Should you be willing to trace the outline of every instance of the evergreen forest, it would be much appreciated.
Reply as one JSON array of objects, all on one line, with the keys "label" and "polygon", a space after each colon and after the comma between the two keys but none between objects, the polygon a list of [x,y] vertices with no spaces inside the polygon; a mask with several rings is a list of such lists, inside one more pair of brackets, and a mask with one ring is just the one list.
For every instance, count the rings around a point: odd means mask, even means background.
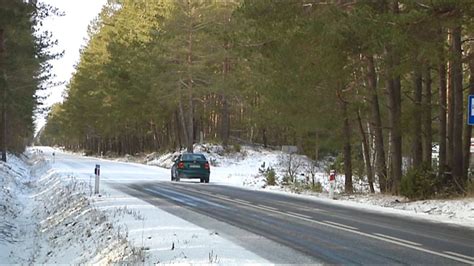
[{"label": "evergreen forest", "polygon": [[[299,152],[317,160],[329,155],[340,158],[340,173],[345,174],[345,191],[351,193],[354,174],[366,176],[373,193],[375,184],[382,193],[426,195],[465,193],[471,187],[469,169],[472,128],[468,124],[468,95],[474,94],[474,1],[466,0],[116,0],[109,0],[90,27],[88,44],[84,46],[74,76],[69,82],[64,102],[53,106],[40,139],[42,145],[59,145],[71,150],[83,150],[93,154],[115,153],[120,155],[185,148],[193,152],[193,144],[202,141],[218,143],[230,149],[236,144],[259,144],[267,147],[297,145]],[[31,23],[26,9],[23,25],[0,14],[0,34],[14,34],[17,30],[26,36],[6,47],[20,45],[16,56],[3,49],[0,68],[5,78],[1,79],[2,114],[10,116],[8,126],[15,137],[9,148],[15,148],[31,135],[31,111],[36,102],[31,94],[33,86],[44,76],[38,75],[42,56],[28,57],[28,53],[37,52],[31,38]]]}]

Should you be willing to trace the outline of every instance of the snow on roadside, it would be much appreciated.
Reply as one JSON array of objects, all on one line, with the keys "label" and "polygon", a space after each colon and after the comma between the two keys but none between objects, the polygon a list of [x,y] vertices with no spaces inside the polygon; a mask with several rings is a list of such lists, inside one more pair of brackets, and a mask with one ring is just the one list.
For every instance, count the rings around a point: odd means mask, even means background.
[{"label": "snow on roadside", "polygon": [[141,254],[130,246],[126,238],[121,236],[109,221],[105,215],[92,205],[86,193],[87,189],[84,184],[72,178],[66,179],[50,170],[50,165],[39,152],[32,152],[26,157],[21,159],[10,155],[8,164],[2,163],[0,170],[0,201],[4,210],[0,219],[0,259],[1,263],[36,264],[66,263],[81,264],[86,263],[137,262],[141,261]]},{"label": "snow on roadside", "polygon": [[39,193],[35,195],[35,200],[43,204],[43,209],[39,209],[36,214],[40,221],[38,226],[37,241],[41,243],[35,257],[35,263],[71,263],[75,264],[90,263],[137,263],[143,259],[143,252],[131,246],[127,239],[125,232],[120,232],[120,228],[116,228],[106,215],[95,206],[89,196],[90,189],[87,183],[76,180],[74,176],[65,177],[53,171],[49,172],[38,180],[38,189]]},{"label": "snow on roadside", "polygon": [[[18,244],[22,244],[28,241],[31,236],[23,227],[28,221],[22,213],[27,212],[27,206],[22,200],[21,196],[22,192],[27,191],[30,181],[23,177],[28,176],[28,167],[23,161],[16,157],[8,154],[9,163],[0,162],[0,210],[2,214],[0,217],[0,262],[7,262],[18,261],[19,251],[22,253],[31,253],[31,250],[25,250],[23,244],[18,248]],[[29,262],[23,260],[20,262]]]},{"label": "snow on roadside", "polygon": [[418,214],[422,217],[426,218],[430,217],[439,221],[451,223],[460,224],[467,226],[474,227],[474,198],[444,199],[435,199],[429,200],[411,201],[401,197],[376,194],[372,195],[369,194],[365,195],[356,195],[352,196],[348,195],[343,195],[338,198],[342,204],[349,204],[346,202],[351,202],[359,205],[372,206],[379,206],[385,208],[390,208],[396,210],[400,210],[406,213],[413,213]]},{"label": "snow on roadside", "polygon": [[121,228],[127,229],[128,240],[136,247],[141,247],[147,254],[145,264],[156,263],[173,264],[210,264],[233,265],[258,264],[268,264],[269,262],[262,258],[222,237],[219,232],[207,230],[182,219],[176,217],[144,201],[109,187],[105,183],[102,190],[107,192],[101,197],[96,199],[94,205],[109,216],[114,224]]},{"label": "snow on roadside", "polygon": [[[339,174],[336,178],[336,190],[337,200],[328,200],[328,192],[329,186],[328,175],[322,168],[311,169],[311,162],[306,156],[297,155],[293,158],[299,165],[298,174],[304,173],[306,177],[311,175],[310,171],[312,170],[315,177],[315,181],[321,183],[322,193],[318,193],[289,186],[266,186],[264,177],[258,171],[264,163],[266,168],[273,167],[279,177],[283,176],[285,169],[284,162],[289,157],[280,151],[274,151],[257,147],[242,146],[241,152],[226,154],[221,146],[217,145],[204,144],[195,146],[195,151],[203,153],[211,161],[211,182],[222,184],[242,187],[250,189],[270,191],[279,193],[302,194],[311,199],[321,199],[328,203],[356,207],[364,209],[395,213],[402,215],[422,217],[426,219],[474,227],[474,198],[410,201],[402,196],[383,195],[379,193],[371,194],[367,193],[368,185],[366,181],[358,179],[353,180],[354,189],[359,193],[351,195],[346,195],[342,193],[344,189],[344,176]],[[151,159],[151,155],[146,158],[147,164],[167,168],[172,167],[173,159],[180,153],[166,153]],[[304,176],[299,175],[299,179],[303,180]]]}]

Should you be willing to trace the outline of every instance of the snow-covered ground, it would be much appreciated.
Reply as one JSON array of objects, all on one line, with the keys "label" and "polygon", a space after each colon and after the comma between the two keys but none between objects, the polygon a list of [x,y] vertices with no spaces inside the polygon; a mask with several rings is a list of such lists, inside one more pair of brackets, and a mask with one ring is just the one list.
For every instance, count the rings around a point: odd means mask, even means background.
[{"label": "snow-covered ground", "polygon": [[[102,182],[99,197],[93,194],[89,166],[94,164],[86,159],[78,162],[76,157],[67,157],[57,158],[60,152],[44,147],[40,149],[32,148],[21,159],[10,155],[8,164],[0,163],[0,208],[2,212],[0,219],[0,263],[17,264],[106,264],[114,263],[143,264],[163,263],[168,264],[194,263],[203,264],[215,263],[222,264],[267,264],[267,261],[231,242],[216,232],[206,230],[170,214],[148,203],[116,190]],[[156,167],[124,164],[103,161],[105,167],[116,170],[108,176],[104,176],[104,180],[112,180],[124,183],[137,181],[156,180]],[[51,155],[56,152],[56,161]]]},{"label": "snow-covered ground", "polygon": [[[256,147],[243,146],[240,152],[226,153],[220,145],[195,145],[195,152],[200,152],[206,155],[211,164],[211,182],[215,183],[242,187],[250,189],[270,191],[277,193],[289,193],[304,197],[347,206],[380,212],[384,212],[467,226],[474,227],[474,198],[470,198],[412,201],[400,196],[383,195],[379,193],[368,194],[368,183],[361,179],[354,179],[354,188],[358,193],[347,195],[343,193],[344,187],[344,175],[336,175],[336,200],[328,200],[329,185],[328,170],[324,167],[313,167],[313,163],[306,156],[292,155],[291,166],[297,173],[297,178],[301,184],[305,182],[307,177],[311,180],[310,176],[314,175],[315,181],[321,185],[322,191],[318,192],[291,186],[282,186],[282,177],[286,174],[289,164],[289,155],[282,152]],[[168,168],[172,167],[173,159],[180,153],[176,152],[159,155],[153,154],[141,159],[145,164]],[[266,168],[270,167],[274,168],[279,179],[279,185],[273,186],[266,186],[265,178],[259,171],[263,164]],[[133,160],[130,156],[128,160]],[[127,160],[127,158],[120,159]]]}]

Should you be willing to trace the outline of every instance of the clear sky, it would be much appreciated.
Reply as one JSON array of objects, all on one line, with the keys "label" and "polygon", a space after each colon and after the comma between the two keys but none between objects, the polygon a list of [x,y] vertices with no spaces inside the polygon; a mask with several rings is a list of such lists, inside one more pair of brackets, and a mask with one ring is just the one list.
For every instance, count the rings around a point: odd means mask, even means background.
[{"label": "clear sky", "polygon": [[[41,2],[49,4],[58,8],[65,13],[65,16],[47,18],[44,22],[43,29],[53,33],[54,38],[58,40],[59,44],[53,51],[66,51],[62,58],[52,62],[53,68],[53,72],[57,77],[54,81],[62,81],[68,83],[74,71],[74,65],[78,63],[80,55],[80,48],[86,44],[87,32],[87,28],[89,24],[99,13],[106,0],[40,0]],[[62,101],[62,97],[65,89],[65,84],[61,86],[49,89],[45,92],[48,97],[44,103],[48,107],[55,103]],[[45,121],[43,116],[36,118],[37,131],[44,125]]]}]

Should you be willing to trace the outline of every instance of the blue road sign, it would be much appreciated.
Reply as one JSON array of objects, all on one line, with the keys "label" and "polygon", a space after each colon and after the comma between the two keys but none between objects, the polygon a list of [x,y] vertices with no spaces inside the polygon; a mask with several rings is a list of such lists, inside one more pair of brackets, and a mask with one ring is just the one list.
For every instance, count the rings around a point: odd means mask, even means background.
[{"label": "blue road sign", "polygon": [[474,125],[474,95],[469,95],[468,98],[468,125]]}]

